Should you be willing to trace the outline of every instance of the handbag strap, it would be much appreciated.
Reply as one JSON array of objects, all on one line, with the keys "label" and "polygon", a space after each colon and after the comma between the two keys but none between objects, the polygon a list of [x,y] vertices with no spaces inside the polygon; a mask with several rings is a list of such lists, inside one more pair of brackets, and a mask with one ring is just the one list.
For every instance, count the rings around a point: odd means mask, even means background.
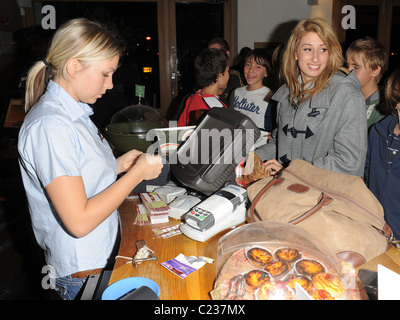
[{"label": "handbag strap", "polygon": [[[285,181],[285,178],[282,178],[281,175],[277,175],[267,184],[263,187],[253,200],[250,209],[250,218],[254,221],[256,221],[255,215],[259,220],[263,220],[256,211],[255,208],[258,202],[264,195],[268,191],[273,187],[279,185]],[[317,212],[324,206],[329,204],[333,201],[332,197],[323,192],[322,192],[320,196],[317,204],[312,208],[297,218],[288,222],[292,224],[297,224],[301,222],[310,217]]]},{"label": "handbag strap", "polygon": [[263,187],[253,200],[249,212],[250,210],[250,218],[254,221],[256,221],[255,217],[255,213],[260,221],[261,220],[262,220],[260,216],[256,213],[255,208],[258,202],[268,190],[274,186],[278,186],[279,185],[285,181],[286,180],[279,175],[277,175],[267,184]]},{"label": "handbag strap", "polygon": [[324,206],[330,204],[333,200],[333,198],[326,194],[322,192],[320,196],[317,204],[312,208],[300,216],[288,222],[292,224],[297,224],[312,216],[314,214]]}]

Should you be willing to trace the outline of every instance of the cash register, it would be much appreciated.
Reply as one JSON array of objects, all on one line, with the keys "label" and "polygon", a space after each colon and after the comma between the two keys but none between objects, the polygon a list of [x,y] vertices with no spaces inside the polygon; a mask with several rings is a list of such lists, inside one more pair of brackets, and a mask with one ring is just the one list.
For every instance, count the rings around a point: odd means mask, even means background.
[{"label": "cash register", "polygon": [[226,108],[215,107],[210,109],[189,137],[170,156],[170,169],[173,175],[182,185],[198,191],[208,197],[189,210],[183,217],[184,222],[181,227],[182,233],[191,238],[198,241],[205,241],[221,231],[244,222],[246,218],[246,205],[247,195],[246,190],[238,186],[235,182],[235,168],[248,153],[251,148],[260,136],[260,131],[251,119],[238,111]]}]

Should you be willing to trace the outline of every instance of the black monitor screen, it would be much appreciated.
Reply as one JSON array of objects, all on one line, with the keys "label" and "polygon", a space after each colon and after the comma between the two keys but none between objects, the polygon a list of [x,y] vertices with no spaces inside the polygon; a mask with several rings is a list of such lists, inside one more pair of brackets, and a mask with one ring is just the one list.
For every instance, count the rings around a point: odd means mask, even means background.
[{"label": "black monitor screen", "polygon": [[185,164],[190,163],[196,171],[206,164],[220,164],[222,160],[224,162],[229,161],[232,155],[226,154],[231,145],[233,140],[232,135],[233,124],[228,124],[216,118],[210,117],[207,121],[203,122],[190,136],[187,142],[182,147],[178,154],[180,163]]},{"label": "black monitor screen", "polygon": [[175,177],[183,184],[206,194],[209,194],[218,190],[229,176],[233,174],[236,166],[248,152],[260,135],[260,131],[253,122],[248,117],[237,111],[225,108],[212,108],[201,122],[191,134],[187,140],[181,144],[176,152],[170,156],[170,160],[171,169]]}]

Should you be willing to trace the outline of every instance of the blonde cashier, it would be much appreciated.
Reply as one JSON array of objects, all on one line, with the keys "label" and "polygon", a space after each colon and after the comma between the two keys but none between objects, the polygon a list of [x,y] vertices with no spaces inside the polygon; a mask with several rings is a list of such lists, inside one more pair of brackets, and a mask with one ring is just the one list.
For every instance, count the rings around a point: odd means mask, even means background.
[{"label": "blonde cashier", "polygon": [[[28,74],[26,90],[25,105],[27,114],[19,134],[18,150],[20,157],[20,166],[36,240],[44,251],[47,264],[54,268],[56,289],[63,299],[74,299],[83,285],[86,277],[105,268],[116,243],[119,221],[117,209],[134,187],[142,181],[157,178],[163,166],[160,156],[151,156],[135,150],[128,151],[116,160],[109,145],[89,118],[93,111],[88,105],[93,103],[112,87],[112,75],[116,70],[122,50],[116,37],[109,31],[97,23],[82,18],[69,21],[59,28],[52,39],[46,59],[33,65]],[[117,180],[117,174],[126,172],[122,177]]]}]

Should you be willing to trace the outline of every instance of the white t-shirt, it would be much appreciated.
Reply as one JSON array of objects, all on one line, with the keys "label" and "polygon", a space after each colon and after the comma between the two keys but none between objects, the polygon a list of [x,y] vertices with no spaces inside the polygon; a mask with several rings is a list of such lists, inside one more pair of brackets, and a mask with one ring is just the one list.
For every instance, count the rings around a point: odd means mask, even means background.
[{"label": "white t-shirt", "polygon": [[247,86],[236,88],[234,94],[234,98],[233,105],[234,109],[239,111],[251,118],[258,128],[265,129],[266,124],[265,123],[266,113],[268,108],[269,102],[264,100],[270,91],[268,87],[264,86],[261,88],[256,90],[250,91],[247,90]]}]

